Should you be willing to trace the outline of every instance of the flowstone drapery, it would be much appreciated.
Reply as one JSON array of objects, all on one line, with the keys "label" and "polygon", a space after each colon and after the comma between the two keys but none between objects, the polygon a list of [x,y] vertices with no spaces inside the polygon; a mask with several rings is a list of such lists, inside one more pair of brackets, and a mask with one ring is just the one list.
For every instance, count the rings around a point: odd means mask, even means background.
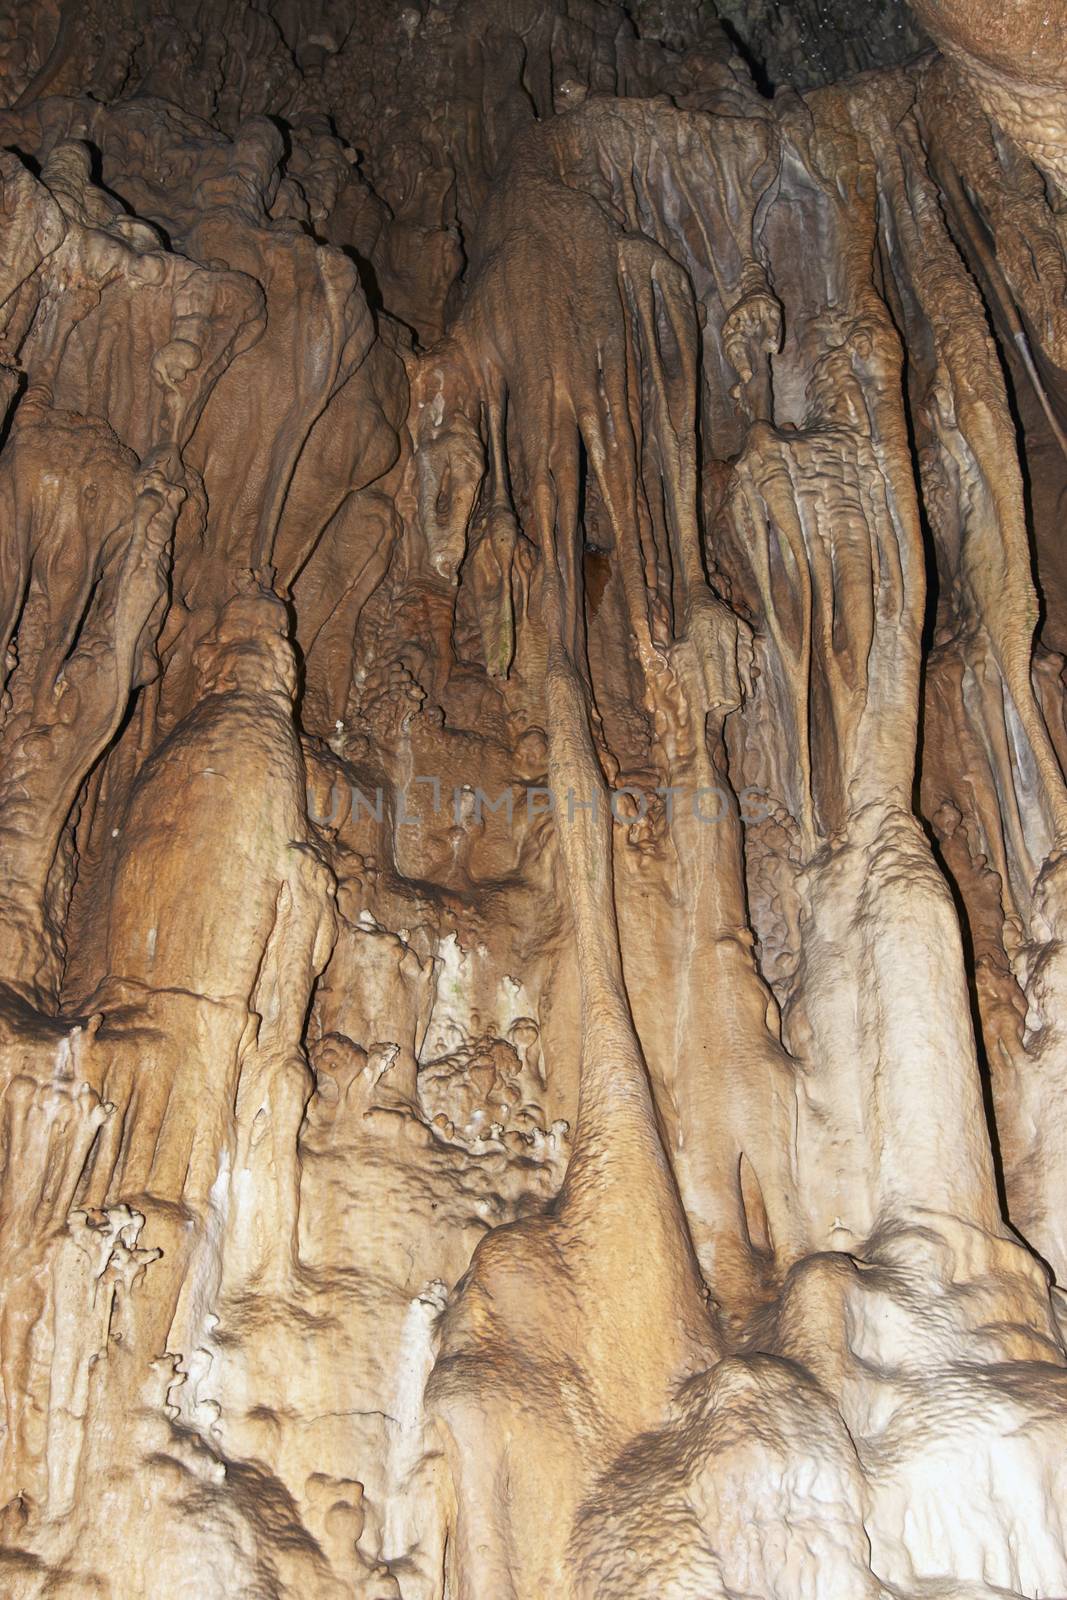
[{"label": "flowstone drapery", "polygon": [[[1067,573],[1059,533],[1067,491],[1067,28],[1044,5],[922,0],[897,39],[933,48],[837,84],[764,94],[709,7],[585,0],[447,0],[9,6],[0,23],[0,1277],[0,1593],[14,1600],[342,1600],[990,1600],[1067,1594],[1067,721]],[[798,3],[764,68],[777,70],[812,19]],[[840,0],[841,61],[859,60],[853,11]]]}]

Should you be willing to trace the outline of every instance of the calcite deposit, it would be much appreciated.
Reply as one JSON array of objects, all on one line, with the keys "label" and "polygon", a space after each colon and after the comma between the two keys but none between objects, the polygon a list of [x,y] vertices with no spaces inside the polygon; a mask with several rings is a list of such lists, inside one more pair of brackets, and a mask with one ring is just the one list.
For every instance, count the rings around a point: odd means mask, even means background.
[{"label": "calcite deposit", "polygon": [[832,0],[409,0],[6,0],[0,28],[0,1598],[18,1600],[1058,1600],[1067,1595],[1067,377],[1067,11],[1053,0]]}]

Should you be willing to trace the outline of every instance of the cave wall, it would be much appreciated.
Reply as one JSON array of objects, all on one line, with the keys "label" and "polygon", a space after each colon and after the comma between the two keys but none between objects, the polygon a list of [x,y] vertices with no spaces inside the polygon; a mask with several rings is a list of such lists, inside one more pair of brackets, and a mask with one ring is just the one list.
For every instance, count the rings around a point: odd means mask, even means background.
[{"label": "cave wall", "polygon": [[1067,806],[1063,668],[1067,615],[1060,509],[1067,480],[1067,31],[1041,6],[922,0],[915,12],[721,7],[528,0],[353,5],[344,0],[12,4],[0,19],[0,1263],[0,1592],[14,1600],[545,1600],[921,1600],[1067,1593],[1065,1275],[1067,1271]]},{"label": "cave wall", "polygon": [[743,52],[758,81],[765,87],[790,87],[801,90],[832,83],[853,74],[901,64],[930,47],[930,39],[905,0],[876,0],[858,5],[847,0],[729,0],[715,0],[718,15]]}]

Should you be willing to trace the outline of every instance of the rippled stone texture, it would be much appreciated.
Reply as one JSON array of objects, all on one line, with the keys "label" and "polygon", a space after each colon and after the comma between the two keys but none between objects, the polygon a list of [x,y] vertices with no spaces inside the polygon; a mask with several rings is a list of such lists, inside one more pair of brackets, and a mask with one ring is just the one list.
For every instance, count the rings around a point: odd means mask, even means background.
[{"label": "rippled stone texture", "polygon": [[854,8],[722,7],[772,80],[821,87],[766,96],[708,6],[585,0],[20,2],[0,17],[0,1394],[0,1592],[14,1600],[890,1600],[1018,1600],[1067,1594],[1067,1227],[1066,571],[1060,530],[1067,485],[1067,46],[1061,14],[1033,1],[916,0],[914,21],[881,7],[857,43]]}]

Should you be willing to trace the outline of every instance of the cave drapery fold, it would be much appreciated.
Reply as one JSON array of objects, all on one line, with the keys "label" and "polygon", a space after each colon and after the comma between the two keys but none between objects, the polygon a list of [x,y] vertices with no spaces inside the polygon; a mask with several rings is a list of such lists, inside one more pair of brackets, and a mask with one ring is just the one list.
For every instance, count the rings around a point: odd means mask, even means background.
[{"label": "cave drapery fold", "polygon": [[1067,638],[1067,20],[1043,0],[886,0],[876,6],[625,0],[10,0],[0,15],[0,1584],[9,1600],[1026,1600],[1067,1595]]}]

